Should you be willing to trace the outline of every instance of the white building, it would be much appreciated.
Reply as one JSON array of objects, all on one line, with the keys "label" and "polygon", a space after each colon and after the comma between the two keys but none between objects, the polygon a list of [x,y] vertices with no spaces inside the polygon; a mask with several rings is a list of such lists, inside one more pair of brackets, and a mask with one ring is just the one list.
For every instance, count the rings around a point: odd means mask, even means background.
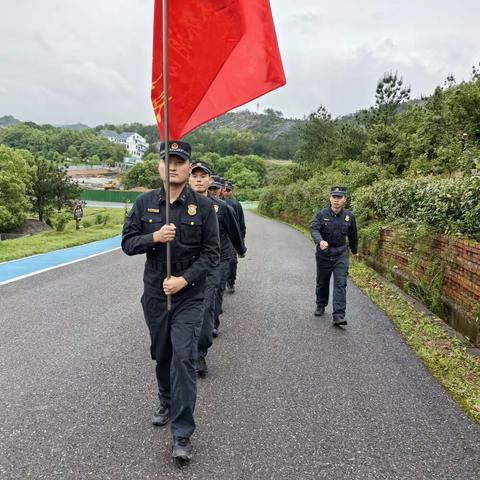
[{"label": "white building", "polygon": [[109,130],[100,130],[100,136],[107,138],[109,141],[123,145],[126,149],[128,153],[128,159],[133,163],[140,162],[149,146],[149,145],[142,136],[134,132],[126,132],[118,134],[119,133]]}]

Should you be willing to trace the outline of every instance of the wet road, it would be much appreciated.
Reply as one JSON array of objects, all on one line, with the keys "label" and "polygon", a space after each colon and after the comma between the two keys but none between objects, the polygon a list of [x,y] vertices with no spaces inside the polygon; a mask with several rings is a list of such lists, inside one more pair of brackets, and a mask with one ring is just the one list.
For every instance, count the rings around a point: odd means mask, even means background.
[{"label": "wet road", "polygon": [[238,292],[226,298],[221,332],[209,356],[210,376],[199,382],[197,430],[193,438],[196,455],[192,464],[181,469],[169,460],[170,431],[153,427],[149,420],[155,405],[154,369],[148,353],[148,336],[140,306],[142,258],[127,258],[119,250],[0,287],[0,479],[170,479],[477,479],[480,475],[480,432],[413,355],[386,318],[356,287],[348,286],[348,327],[342,331],[331,326],[331,309],[320,319],[313,316],[314,257],[312,244],[293,228],[247,213],[249,252],[239,265]]}]

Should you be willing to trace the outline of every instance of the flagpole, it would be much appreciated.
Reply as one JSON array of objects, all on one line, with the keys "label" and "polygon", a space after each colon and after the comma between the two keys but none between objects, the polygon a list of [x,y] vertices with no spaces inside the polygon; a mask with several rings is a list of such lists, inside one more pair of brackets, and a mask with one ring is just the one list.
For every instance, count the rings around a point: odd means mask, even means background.
[{"label": "flagpole", "polygon": [[[169,97],[168,92],[168,88],[169,84],[168,79],[168,0],[163,0],[162,10],[163,30],[163,69],[164,91],[164,130],[165,152],[165,180],[164,184],[166,203],[166,210],[165,221],[168,226],[170,223],[170,190],[169,169],[170,165],[169,146],[169,116],[168,101]],[[166,248],[167,278],[171,278],[171,243],[167,241]],[[167,310],[171,310],[171,295],[167,295]]]}]

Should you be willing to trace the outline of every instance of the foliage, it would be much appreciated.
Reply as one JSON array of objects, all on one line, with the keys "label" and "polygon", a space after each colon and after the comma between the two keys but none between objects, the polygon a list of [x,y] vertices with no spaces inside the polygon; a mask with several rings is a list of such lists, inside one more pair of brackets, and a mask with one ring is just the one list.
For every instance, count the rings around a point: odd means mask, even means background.
[{"label": "foliage", "polygon": [[69,221],[71,221],[72,215],[70,211],[68,210],[60,210],[52,215],[52,223],[54,227],[57,232],[63,232]]},{"label": "foliage", "polygon": [[436,232],[446,234],[461,234],[480,240],[480,178],[476,177],[454,178],[436,177],[424,177],[412,180],[404,179],[383,180],[356,190],[352,203],[353,208],[358,214],[360,224],[365,225],[374,221],[397,222],[403,222],[407,221],[431,226]]},{"label": "foliage", "polygon": [[40,156],[30,160],[34,171],[32,184],[28,193],[32,206],[33,211],[37,214],[40,221],[42,221],[49,218],[55,210],[60,210],[66,206],[71,207],[71,201],[79,197],[80,191],[79,187],[67,176],[66,169],[63,165],[48,160]]},{"label": "foliage", "polygon": [[162,185],[162,181],[159,175],[158,167],[159,159],[158,154],[149,154],[145,156],[144,161],[133,166],[123,175],[122,179],[125,189],[129,189],[137,187],[158,188]]},{"label": "foliage", "polygon": [[25,196],[31,185],[33,172],[30,166],[33,158],[31,154],[24,150],[17,150],[1,145],[0,146],[0,232],[7,232],[17,227],[26,219],[30,204]]},{"label": "foliage", "polygon": [[126,153],[124,147],[118,144],[111,143],[108,139],[98,136],[94,130],[88,129],[81,131],[59,128],[48,125],[41,126],[31,123],[19,123],[0,130],[0,143],[13,148],[26,149],[36,156],[41,156],[51,161],[63,162],[97,164],[101,163],[113,166],[117,162],[121,162]]}]

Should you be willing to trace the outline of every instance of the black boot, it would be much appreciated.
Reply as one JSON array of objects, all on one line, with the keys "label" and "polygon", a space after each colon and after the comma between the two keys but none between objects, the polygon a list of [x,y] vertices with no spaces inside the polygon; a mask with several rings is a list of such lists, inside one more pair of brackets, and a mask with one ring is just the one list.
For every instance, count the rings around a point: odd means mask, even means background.
[{"label": "black boot", "polygon": [[161,404],[159,408],[154,412],[152,420],[152,424],[155,426],[163,426],[167,424],[169,422],[170,418],[170,414],[169,407],[165,405]]},{"label": "black boot", "polygon": [[172,458],[185,461],[189,461],[193,456],[193,448],[189,438],[181,437],[174,437],[173,440],[172,454]]},{"label": "black boot", "polygon": [[197,361],[196,366],[197,374],[202,377],[206,376],[208,373],[208,367],[206,362],[205,357],[199,357]]},{"label": "black boot", "polygon": [[337,326],[347,325],[347,322],[343,316],[339,315],[334,315],[333,318],[333,323],[336,327]]},{"label": "black boot", "polygon": [[315,316],[321,316],[323,315],[325,311],[325,307],[321,306],[317,306],[317,307],[314,313]]}]

